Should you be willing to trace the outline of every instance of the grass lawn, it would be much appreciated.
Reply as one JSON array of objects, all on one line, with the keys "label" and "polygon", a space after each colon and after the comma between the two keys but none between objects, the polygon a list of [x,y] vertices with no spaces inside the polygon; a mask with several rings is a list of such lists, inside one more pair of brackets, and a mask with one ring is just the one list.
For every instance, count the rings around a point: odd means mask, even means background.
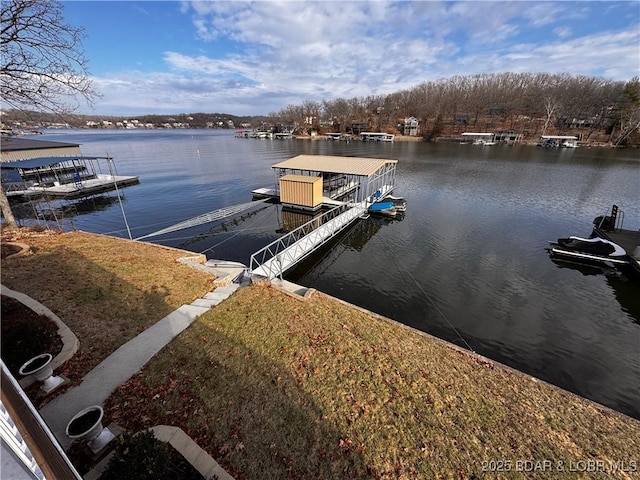
[{"label": "grass lawn", "polygon": [[[256,285],[242,290],[202,317],[159,355],[141,373],[119,389],[109,402],[107,412],[118,422],[135,429],[158,423],[178,424],[238,478],[525,478],[520,472],[491,473],[498,465],[515,470],[517,461],[551,461],[554,466],[592,460],[606,466],[606,472],[567,472],[561,478],[610,478],[609,461],[637,462],[640,449],[640,424],[526,376],[496,366],[416,332],[343,305],[336,300],[320,294],[305,302],[295,300],[266,285]],[[548,470],[530,478],[549,478]]]},{"label": "grass lawn", "polygon": [[185,256],[183,251],[155,247],[147,244],[80,232],[57,234],[24,231],[12,235],[10,230],[2,229],[3,241],[15,240],[30,246],[34,254],[2,260],[1,271],[2,284],[14,290],[27,294],[48,307],[73,331],[80,341],[80,351],[58,371],[76,382],[117,348],[183,304],[189,303],[212,289],[213,283],[211,276],[176,262],[177,258]]},{"label": "grass lawn", "polygon": [[[237,479],[434,478],[630,478],[640,478],[640,423],[527,376],[496,365],[420,333],[346,305],[325,295],[316,294],[306,301],[297,300],[263,283],[242,289],[201,317],[159,354],[140,373],[118,389],[105,406],[105,418],[133,431],[159,424],[180,426]],[[20,240],[35,247],[36,255],[2,262],[2,281],[8,286],[36,297],[63,318],[69,304],[85,313],[67,324],[80,336],[81,356],[86,345],[85,323],[105,322],[105,307],[134,295],[156,307],[157,321],[173,302],[186,302],[210,289],[198,271],[184,271],[167,249],[77,233]],[[84,259],[88,270],[76,289],[88,283],[100,285],[104,295],[77,295],[64,274],[58,272],[56,284],[40,280],[53,265],[52,252],[59,258]],[[132,305],[124,327],[130,334],[98,339],[103,346],[92,353],[95,359],[154,321]],[[121,255],[146,258],[136,269],[113,259]],[[106,291],[113,278],[130,287]],[[42,266],[39,277],[31,271],[33,262]],[[76,268],[65,268],[61,271],[76,275]],[[535,467],[545,471],[522,472]],[[56,296],[55,306],[47,297]],[[627,471],[613,468],[624,465]]]}]

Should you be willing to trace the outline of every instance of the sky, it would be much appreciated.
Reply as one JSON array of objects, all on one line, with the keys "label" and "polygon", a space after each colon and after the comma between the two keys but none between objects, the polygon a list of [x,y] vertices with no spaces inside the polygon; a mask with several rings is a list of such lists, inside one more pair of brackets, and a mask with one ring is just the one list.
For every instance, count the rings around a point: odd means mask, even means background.
[{"label": "sky", "polygon": [[567,73],[625,81],[640,75],[640,1],[509,1],[494,2],[472,1],[239,1],[62,1],[65,23],[85,29],[83,48],[95,89],[101,94],[92,108],[82,105],[78,113],[108,115],[174,114],[203,112],[241,115],[266,115],[303,102],[388,94],[431,81],[482,73],[525,72]]}]

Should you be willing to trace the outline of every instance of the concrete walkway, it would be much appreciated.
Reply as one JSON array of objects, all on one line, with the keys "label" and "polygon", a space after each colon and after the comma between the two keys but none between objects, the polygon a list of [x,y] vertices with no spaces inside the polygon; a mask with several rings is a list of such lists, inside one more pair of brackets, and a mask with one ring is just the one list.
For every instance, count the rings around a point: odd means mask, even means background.
[{"label": "concrete walkway", "polygon": [[[226,299],[241,286],[251,283],[244,266],[236,262],[211,260],[201,263],[197,257],[183,257],[180,262],[215,276],[215,289],[189,304],[182,306],[116,350],[85,376],[80,385],[72,387],[54,399],[38,412],[64,451],[71,447],[72,442],[66,434],[66,426],[75,415],[86,407],[103,404],[114,391],[139,371],[149,360],[192,323],[199,316]],[[180,430],[174,427],[156,426],[156,435],[169,442],[188,459],[206,478],[233,479],[219,464]],[[58,330],[65,346],[52,362],[53,370],[72,357],[78,348],[78,340],[53,312],[29,296],[0,285],[3,294],[14,298],[38,313],[46,315],[58,324]],[[28,376],[19,382],[23,388],[33,382]],[[100,475],[95,469],[87,475]],[[100,466],[104,468],[105,458]]]},{"label": "concrete walkway", "polygon": [[70,447],[71,441],[67,436],[65,430],[68,423],[80,410],[93,405],[102,405],[118,386],[124,383],[135,374],[156,354],[174,338],[185,329],[199,316],[231,295],[240,285],[236,283],[230,285],[219,287],[189,305],[184,305],[120,347],[86,375],[80,385],[70,388],[63,394],[57,397],[40,410],[42,417],[65,450]]}]

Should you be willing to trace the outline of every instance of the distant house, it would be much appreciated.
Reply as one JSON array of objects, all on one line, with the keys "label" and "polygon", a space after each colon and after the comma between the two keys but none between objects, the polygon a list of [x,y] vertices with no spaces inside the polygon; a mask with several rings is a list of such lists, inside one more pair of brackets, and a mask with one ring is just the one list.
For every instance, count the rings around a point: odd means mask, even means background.
[{"label": "distant house", "polygon": [[404,129],[403,134],[407,136],[417,136],[419,133],[419,122],[414,116],[404,118]]}]

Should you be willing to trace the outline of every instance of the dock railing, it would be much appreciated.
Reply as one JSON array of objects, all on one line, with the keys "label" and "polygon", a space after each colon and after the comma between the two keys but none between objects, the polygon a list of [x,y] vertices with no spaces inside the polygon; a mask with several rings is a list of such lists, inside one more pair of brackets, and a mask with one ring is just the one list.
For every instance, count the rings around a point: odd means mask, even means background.
[{"label": "dock railing", "polygon": [[611,209],[610,215],[606,214],[598,217],[594,221],[596,228],[609,231],[621,231],[623,227],[624,221],[624,211],[620,210],[618,206],[614,204]]},{"label": "dock railing", "polygon": [[365,203],[348,206],[344,205],[336,207],[313,219],[266,246],[252,255],[250,261],[251,274],[273,279],[277,277],[330,239],[356,218],[366,211]]}]

